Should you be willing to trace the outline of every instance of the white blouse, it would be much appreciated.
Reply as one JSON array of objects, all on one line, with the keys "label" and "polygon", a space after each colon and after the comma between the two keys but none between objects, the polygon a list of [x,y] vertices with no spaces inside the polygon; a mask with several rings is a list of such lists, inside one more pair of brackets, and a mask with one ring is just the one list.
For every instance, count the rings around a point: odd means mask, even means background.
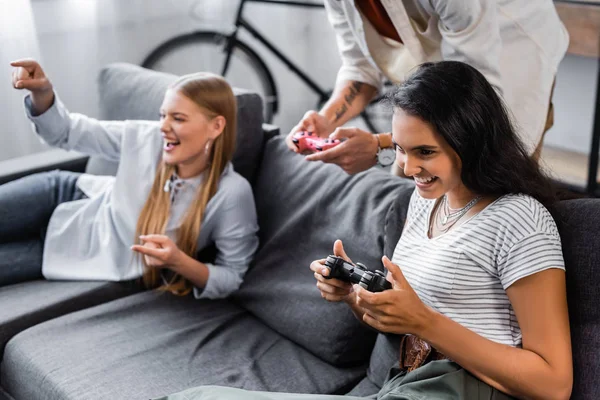
[{"label": "white blouse", "polygon": [[551,0],[380,0],[403,42],[399,43],[380,36],[356,8],[354,0],[324,0],[329,20],[335,31],[342,64],[337,77],[338,81],[360,81],[381,89],[383,75],[397,84],[406,79],[417,65],[429,61],[451,60],[464,62],[478,69],[498,91],[503,97],[514,117],[521,138],[530,153],[534,151],[545,126],[552,85],[556,75],[558,66],[566,52],[569,40],[567,31],[559,18]]}]

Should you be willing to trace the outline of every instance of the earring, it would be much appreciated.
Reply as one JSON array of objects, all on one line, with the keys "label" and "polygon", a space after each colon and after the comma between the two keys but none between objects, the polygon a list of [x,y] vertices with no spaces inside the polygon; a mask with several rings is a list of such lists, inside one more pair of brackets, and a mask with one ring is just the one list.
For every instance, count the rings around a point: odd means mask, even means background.
[{"label": "earring", "polygon": [[210,140],[206,143],[204,151],[205,153],[205,155],[209,155],[211,147],[211,143],[212,144]]}]

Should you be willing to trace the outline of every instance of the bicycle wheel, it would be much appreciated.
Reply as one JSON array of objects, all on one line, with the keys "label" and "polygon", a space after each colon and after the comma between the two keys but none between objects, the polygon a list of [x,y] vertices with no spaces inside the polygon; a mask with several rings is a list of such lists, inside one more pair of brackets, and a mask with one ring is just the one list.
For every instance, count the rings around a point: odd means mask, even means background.
[{"label": "bicycle wheel", "polygon": [[[143,67],[159,71],[181,75],[201,71],[207,71],[222,75],[226,57],[226,48],[228,41],[228,35],[215,31],[197,31],[169,39],[151,52],[142,63]],[[224,76],[232,86],[248,89],[260,94],[263,100],[264,110],[264,121],[270,123],[274,115],[278,110],[278,97],[276,87],[272,75],[265,64],[257,53],[245,43],[236,38],[228,68]]]}]

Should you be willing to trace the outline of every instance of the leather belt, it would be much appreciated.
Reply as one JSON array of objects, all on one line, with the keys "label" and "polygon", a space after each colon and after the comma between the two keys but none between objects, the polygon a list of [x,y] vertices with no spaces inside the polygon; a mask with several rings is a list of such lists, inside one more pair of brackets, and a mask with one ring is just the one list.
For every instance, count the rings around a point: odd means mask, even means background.
[{"label": "leather belt", "polygon": [[431,361],[438,360],[449,359],[445,355],[435,349],[426,342],[414,335],[407,334],[402,337],[400,344],[400,367],[410,372],[426,364]]}]

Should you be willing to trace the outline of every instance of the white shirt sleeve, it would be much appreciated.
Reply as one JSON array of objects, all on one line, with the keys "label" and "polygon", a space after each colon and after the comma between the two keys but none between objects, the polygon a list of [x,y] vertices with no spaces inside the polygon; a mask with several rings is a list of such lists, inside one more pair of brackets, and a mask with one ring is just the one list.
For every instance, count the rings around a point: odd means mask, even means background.
[{"label": "white shirt sleeve", "polygon": [[487,0],[463,0],[459,1],[437,0],[427,0],[431,8],[430,12],[439,16],[439,30],[442,36],[441,48],[442,58],[448,60],[465,62],[480,71],[495,88],[499,94],[503,93],[502,89],[500,69],[500,56],[502,48],[502,43],[495,2]]},{"label": "white shirt sleeve", "polygon": [[338,49],[342,61],[342,65],[338,72],[336,85],[344,81],[355,81],[368,84],[380,90],[382,86],[383,77],[379,70],[366,58],[357,41],[341,5],[341,2],[337,0],[325,0],[324,3],[326,10],[328,19],[335,32]]},{"label": "white shirt sleeve", "polygon": [[33,122],[37,134],[49,145],[67,150],[74,150],[89,155],[97,156],[112,161],[118,162],[120,158],[122,139],[125,128],[125,121],[100,121],[80,114],[70,113],[55,93],[55,99],[53,105],[41,115],[34,116],[30,94],[24,98],[26,116]]}]

